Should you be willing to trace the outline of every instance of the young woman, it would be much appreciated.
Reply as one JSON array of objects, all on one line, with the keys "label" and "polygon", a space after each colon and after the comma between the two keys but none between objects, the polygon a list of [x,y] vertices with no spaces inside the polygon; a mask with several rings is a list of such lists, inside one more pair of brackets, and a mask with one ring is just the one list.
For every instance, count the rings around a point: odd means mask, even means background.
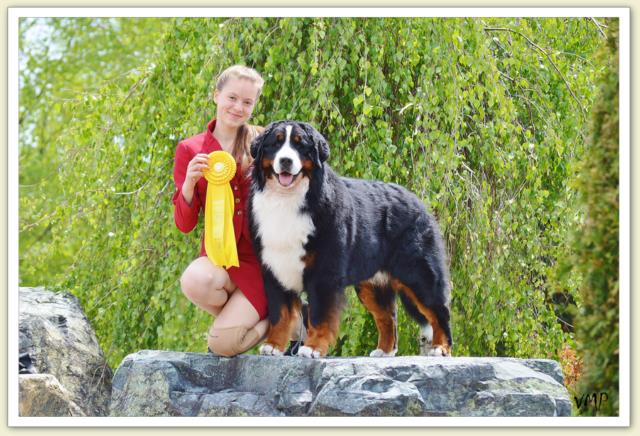
[{"label": "young woman", "polygon": [[182,141],[178,144],[175,157],[174,176],[176,191],[173,197],[175,222],[178,228],[185,233],[192,231],[197,224],[200,211],[204,211],[207,183],[202,173],[208,166],[208,154],[214,151],[223,150],[228,152],[236,159],[237,171],[230,183],[234,197],[235,210],[233,222],[239,262],[239,267],[224,268],[213,264],[207,256],[203,238],[199,257],[186,268],[180,280],[182,290],[186,297],[197,306],[216,317],[208,333],[208,349],[216,355],[231,356],[245,352],[265,338],[268,327],[267,304],[260,267],[252,247],[246,210],[250,188],[250,143],[263,129],[247,124],[260,94],[264,81],[256,71],[247,67],[235,65],[222,72],[218,78],[213,98],[216,104],[216,118],[209,123],[206,131]]}]

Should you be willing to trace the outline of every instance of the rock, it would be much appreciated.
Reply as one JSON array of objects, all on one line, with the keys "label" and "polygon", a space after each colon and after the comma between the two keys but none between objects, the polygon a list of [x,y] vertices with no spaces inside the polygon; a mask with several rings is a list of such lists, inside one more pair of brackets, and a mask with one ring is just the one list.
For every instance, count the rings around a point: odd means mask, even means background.
[{"label": "rock", "polygon": [[425,404],[418,389],[413,384],[395,380],[380,374],[356,374],[351,376],[347,376],[329,380],[318,393],[309,411],[309,415],[326,416],[421,416]]},{"label": "rock", "polygon": [[84,412],[75,403],[72,398],[72,394],[62,386],[56,378],[50,374],[27,374],[23,375],[19,375],[19,416],[45,416],[49,417],[58,416],[85,416]]},{"label": "rock", "polygon": [[[20,371],[26,373],[51,374],[70,395],[72,400],[86,416],[105,416],[108,412],[111,393],[112,372],[106,362],[95,335],[76,297],[67,293],[54,293],[41,288],[23,288],[19,292],[19,337]],[[28,401],[21,390],[19,399]],[[29,408],[31,412],[38,416],[39,411]],[[31,404],[40,404],[34,398]]]},{"label": "rock", "polygon": [[572,413],[569,395],[562,383],[562,376],[558,363],[550,360],[499,358],[446,358],[415,356],[387,358],[329,358],[313,360],[294,357],[271,357],[247,355],[226,358],[205,354],[146,350],[126,356],[114,376],[110,416],[409,416],[568,416]]}]

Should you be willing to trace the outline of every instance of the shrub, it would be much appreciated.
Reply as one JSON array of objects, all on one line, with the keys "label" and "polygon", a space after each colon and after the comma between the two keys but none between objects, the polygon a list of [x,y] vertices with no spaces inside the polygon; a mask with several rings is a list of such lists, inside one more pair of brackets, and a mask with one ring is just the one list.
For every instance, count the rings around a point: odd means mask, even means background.
[{"label": "shrub", "polygon": [[[74,96],[66,105],[65,130],[40,147],[54,149],[60,167],[45,169],[58,189],[37,188],[24,217],[21,238],[33,238],[31,223],[51,229],[43,251],[22,251],[21,272],[34,264],[56,266],[52,277],[46,267],[21,277],[21,284],[54,284],[71,290],[80,298],[112,366],[127,354],[146,347],[204,352],[209,318],[189,304],[180,291],[177,278],[199,251],[200,228],[183,236],[173,225],[171,198],[174,188],[171,176],[176,142],[201,131],[214,112],[211,92],[216,75],[233,62],[257,67],[267,81],[253,120],[257,125],[288,117],[312,122],[327,138],[331,148],[330,164],[344,175],[400,183],[415,192],[438,219],[443,232],[452,270],[452,321],[456,355],[507,355],[521,357],[557,357],[564,344],[574,340],[566,303],[554,305],[555,295],[565,295],[567,303],[576,299],[580,278],[577,272],[558,273],[559,262],[571,254],[567,233],[581,222],[581,213],[570,180],[574,163],[584,155],[585,121],[593,100],[593,76],[604,67],[591,59],[600,42],[598,30],[590,20],[570,18],[449,19],[445,18],[286,18],[200,19],[183,18],[166,21],[167,28],[148,62],[114,80],[98,82],[98,92]],[[375,326],[360,304],[350,304],[334,354],[365,354],[375,346]],[[417,353],[416,326],[400,311],[400,354]],[[42,218],[37,211],[46,204],[51,212]]]}]

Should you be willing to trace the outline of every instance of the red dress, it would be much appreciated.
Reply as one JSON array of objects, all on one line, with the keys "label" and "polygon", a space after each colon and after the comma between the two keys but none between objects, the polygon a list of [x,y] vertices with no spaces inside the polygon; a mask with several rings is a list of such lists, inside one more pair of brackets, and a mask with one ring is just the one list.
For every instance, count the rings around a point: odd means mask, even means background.
[{"label": "red dress", "polygon": [[[243,176],[238,163],[236,174],[230,182],[235,202],[233,223],[240,267],[228,267],[227,271],[231,279],[238,287],[255,308],[261,320],[267,317],[267,301],[259,262],[254,252],[251,240],[247,212],[247,206],[251,183],[250,172]],[[182,141],[178,144],[175,157],[174,178],[176,190],[173,196],[175,223],[179,230],[185,233],[192,231],[198,222],[200,210],[204,210],[206,198],[207,182],[203,176],[197,183],[194,192],[191,206],[187,203],[182,194],[182,186],[185,180],[188,163],[198,153],[209,153],[223,149],[219,143],[212,134],[216,120],[212,120],[208,125],[206,131]],[[201,240],[200,256],[207,256],[204,241],[204,234]]]}]

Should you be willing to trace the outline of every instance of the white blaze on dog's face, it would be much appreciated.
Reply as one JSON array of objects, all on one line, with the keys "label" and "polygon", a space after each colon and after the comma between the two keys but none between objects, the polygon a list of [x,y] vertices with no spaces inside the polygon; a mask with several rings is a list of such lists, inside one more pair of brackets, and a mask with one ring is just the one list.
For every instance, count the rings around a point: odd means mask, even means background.
[{"label": "white blaze on dog's face", "polygon": [[292,134],[293,126],[288,124],[285,128],[285,139],[283,144],[274,156],[273,167],[275,173],[281,186],[286,187],[291,185],[302,169],[302,162],[299,154],[297,150],[292,147]]},{"label": "white blaze on dog's face", "polygon": [[309,180],[322,173],[323,165],[329,155],[328,145],[324,137],[309,124],[295,121],[278,121],[269,125],[262,134],[255,139],[251,146],[251,155],[256,161],[252,175],[255,182],[254,186],[256,190],[261,191],[265,189],[276,191],[287,196],[295,191],[306,191],[305,186],[309,186]]}]

